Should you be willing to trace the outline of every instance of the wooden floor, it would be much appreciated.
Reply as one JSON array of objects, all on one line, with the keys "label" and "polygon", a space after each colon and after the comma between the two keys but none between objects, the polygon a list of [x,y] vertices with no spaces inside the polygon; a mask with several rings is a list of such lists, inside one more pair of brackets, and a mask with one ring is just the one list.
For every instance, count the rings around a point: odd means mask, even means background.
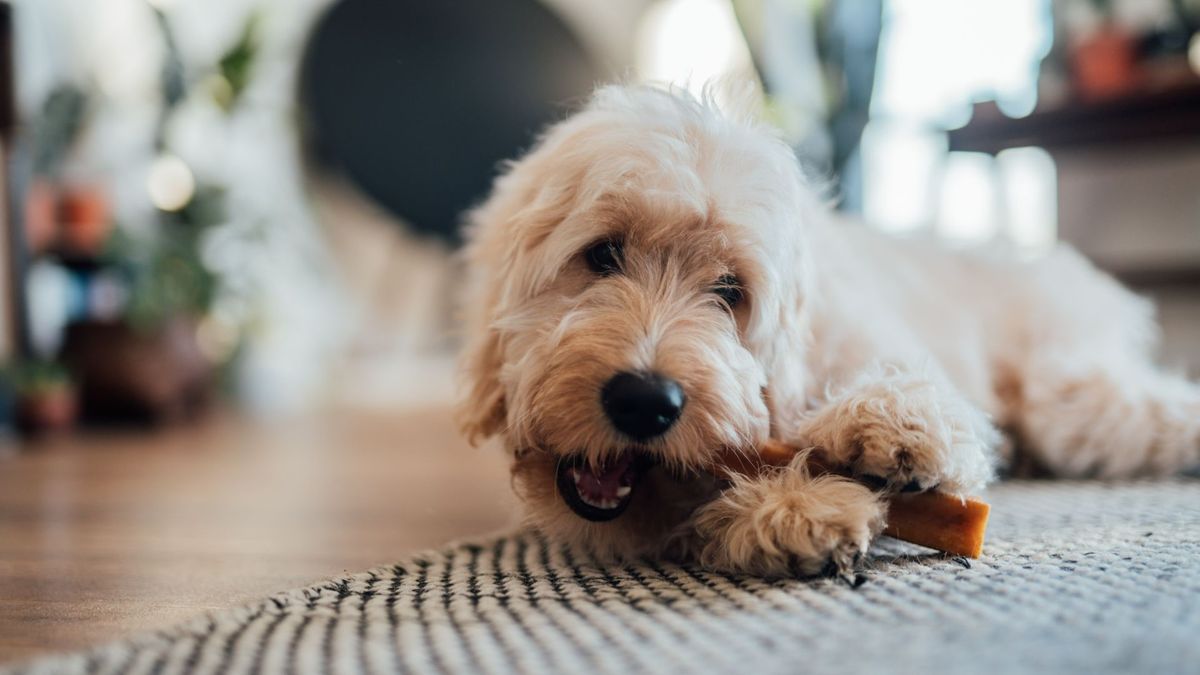
[{"label": "wooden floor", "polygon": [[0,664],[50,651],[78,648],[164,626],[210,610],[235,605],[347,571],[361,570],[455,538],[497,530],[511,522],[514,507],[501,452],[469,449],[454,430],[446,411],[396,416],[344,414],[271,424],[216,418],[197,426],[154,432],[110,432],[22,446],[11,440],[0,447]]}]

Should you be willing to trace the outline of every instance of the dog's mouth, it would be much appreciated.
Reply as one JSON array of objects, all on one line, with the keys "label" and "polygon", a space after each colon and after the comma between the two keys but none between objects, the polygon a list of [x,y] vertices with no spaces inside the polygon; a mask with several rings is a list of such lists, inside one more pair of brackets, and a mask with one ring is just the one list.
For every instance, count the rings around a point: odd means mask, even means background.
[{"label": "dog's mouth", "polygon": [[556,478],[558,490],[568,507],[580,517],[593,522],[603,522],[613,520],[622,514],[630,504],[642,474],[651,466],[652,462],[648,456],[640,453],[627,452],[599,466],[590,465],[580,457],[563,459],[558,465]]}]

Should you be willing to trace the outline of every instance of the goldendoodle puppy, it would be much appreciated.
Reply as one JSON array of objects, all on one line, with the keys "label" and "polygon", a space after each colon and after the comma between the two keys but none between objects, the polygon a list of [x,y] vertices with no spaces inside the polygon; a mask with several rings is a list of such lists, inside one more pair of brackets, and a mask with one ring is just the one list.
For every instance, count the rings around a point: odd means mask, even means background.
[{"label": "goldendoodle puppy", "polygon": [[[492,196],[470,215],[467,380],[460,416],[472,440],[499,434],[512,457],[514,480],[531,522],[552,537],[586,544],[600,556],[687,555],[716,568],[774,575],[850,569],[881,529],[883,493],[935,489],[958,494],[978,492],[993,476],[1001,427],[1011,431],[1042,466],[1060,475],[1112,477],[1170,473],[1200,461],[1200,387],[1156,369],[1150,358],[1156,335],[1153,309],[1065,247],[1030,263],[995,254],[951,252],[932,244],[888,238],[836,220],[806,185],[790,148],[746,115],[729,115],[686,95],[649,88],[616,86],[600,90],[582,112],[553,127],[497,180]],[[814,449],[862,480],[808,475],[799,463],[764,477],[721,484],[702,470],[722,447],[751,450],[770,436]]]}]

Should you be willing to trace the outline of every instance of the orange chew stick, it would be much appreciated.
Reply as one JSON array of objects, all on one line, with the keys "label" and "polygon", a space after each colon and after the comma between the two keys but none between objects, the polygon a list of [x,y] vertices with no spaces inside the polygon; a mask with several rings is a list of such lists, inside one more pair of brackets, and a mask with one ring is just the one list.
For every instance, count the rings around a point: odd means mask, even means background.
[{"label": "orange chew stick", "polygon": [[961,498],[937,492],[929,492],[915,495],[901,495],[891,498],[884,534],[902,540],[935,549],[972,558],[979,558],[982,552],[990,506],[986,503],[972,498]]},{"label": "orange chew stick", "polygon": [[[912,543],[954,554],[977,558],[981,555],[990,507],[984,502],[970,498],[961,498],[937,492],[930,492],[914,495],[900,495],[890,498],[887,524],[883,534]],[[758,474],[764,466],[785,466],[791,462],[799,449],[771,439],[759,451],[758,456],[749,456],[729,451],[722,454],[712,468],[717,477],[727,478],[734,473],[753,476]],[[816,473],[828,473],[834,471],[818,458],[809,457],[808,468]]]}]

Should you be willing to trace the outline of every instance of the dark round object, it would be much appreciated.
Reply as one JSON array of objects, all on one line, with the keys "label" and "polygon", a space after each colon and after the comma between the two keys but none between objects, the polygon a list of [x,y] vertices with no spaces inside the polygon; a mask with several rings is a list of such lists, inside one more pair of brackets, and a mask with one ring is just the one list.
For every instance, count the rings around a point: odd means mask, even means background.
[{"label": "dark round object", "polygon": [[377,0],[342,0],[320,19],[311,37],[302,63],[300,99],[306,118],[310,154],[321,165],[341,172],[368,195],[420,232],[456,243],[461,212],[485,196],[499,163],[528,147],[538,131],[585,97],[602,76],[568,28],[537,0],[455,0],[451,2],[381,2]]},{"label": "dark round object", "polygon": [[620,271],[623,248],[622,242],[614,240],[604,240],[589,247],[585,252],[585,257],[592,272],[601,276],[610,276]]},{"label": "dark round object", "polygon": [[683,390],[676,381],[655,373],[643,373],[623,372],[616,375],[606,384],[602,392],[602,405],[608,418],[617,430],[638,441],[644,441],[661,435],[671,428],[681,414],[686,400]]}]

